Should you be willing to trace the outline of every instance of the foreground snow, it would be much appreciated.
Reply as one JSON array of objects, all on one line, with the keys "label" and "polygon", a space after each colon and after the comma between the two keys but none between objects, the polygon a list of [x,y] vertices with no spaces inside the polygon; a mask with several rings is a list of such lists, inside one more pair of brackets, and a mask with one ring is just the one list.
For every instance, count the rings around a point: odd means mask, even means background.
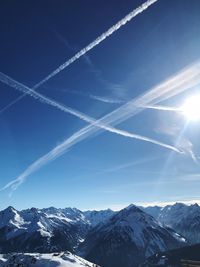
[{"label": "foreground snow", "polygon": [[46,266],[51,267],[97,267],[97,265],[91,263],[77,256],[72,254],[69,252],[63,252],[59,253],[44,254],[34,253],[24,253],[0,254],[0,267],[10,267],[8,266],[17,267],[17,266],[24,267],[42,267]]}]

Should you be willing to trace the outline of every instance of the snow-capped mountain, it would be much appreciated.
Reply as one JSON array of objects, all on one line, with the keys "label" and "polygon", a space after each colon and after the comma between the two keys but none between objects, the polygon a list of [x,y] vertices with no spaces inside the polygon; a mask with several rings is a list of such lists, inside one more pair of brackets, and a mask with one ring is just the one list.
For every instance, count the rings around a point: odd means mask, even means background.
[{"label": "snow-capped mountain", "polygon": [[20,212],[11,207],[9,207],[0,213],[0,252],[3,253],[14,251],[23,252],[21,251],[32,252],[46,252],[66,250],[73,251],[73,249],[77,244],[81,238],[83,238],[87,231],[87,225],[82,222],[78,223],[68,218],[61,213],[58,216],[46,213],[34,208],[26,210]]},{"label": "snow-capped mountain", "polygon": [[104,225],[97,225],[94,229],[90,231],[85,240],[80,246],[80,255],[84,256],[85,258],[105,267],[122,267],[120,266],[133,267],[138,266],[145,258],[157,252],[179,247],[185,245],[185,241],[182,237],[175,233],[173,233],[160,225],[153,217],[147,214],[135,206],[131,205],[112,216]]},{"label": "snow-capped mountain", "polygon": [[190,241],[191,244],[200,243],[200,207],[198,204],[190,205],[186,205],[182,203],[175,203],[177,204],[165,206],[164,208],[158,207],[151,207],[143,208],[144,211],[150,214],[155,217],[158,221],[164,225],[168,226],[175,230],[177,232],[186,237],[188,241]]},{"label": "snow-capped mountain", "polygon": [[113,210],[109,209],[105,210],[102,210],[98,211],[94,210],[90,211],[85,211],[84,213],[85,217],[89,222],[92,227],[94,227],[98,225],[100,223],[105,223],[109,218],[115,214],[115,212]]},{"label": "snow-capped mountain", "polygon": [[[185,230],[192,228],[192,231],[199,229],[199,205],[187,206],[183,204],[178,204],[171,206],[167,206],[164,208],[156,207],[142,208],[145,212],[133,205],[130,206],[118,212],[110,210],[94,211],[81,211],[75,208],[67,208],[61,209],[52,207],[43,209],[30,208],[26,210],[18,211],[11,206],[0,212],[0,253],[20,252],[35,253],[49,253],[69,250],[67,251],[79,253],[82,256],[105,267],[119,266],[130,267],[135,266],[146,258],[158,251],[162,251],[182,246],[185,242],[184,238],[176,233],[182,233],[186,234]],[[151,213],[154,217],[146,213]]]},{"label": "snow-capped mountain", "polygon": [[16,267],[44,267],[48,266],[55,267],[59,266],[62,267],[99,267],[69,252],[61,252],[59,253],[46,254],[30,253],[26,253],[10,254],[0,255],[0,267],[11,267],[9,266]]},{"label": "snow-capped mountain", "polygon": [[145,207],[139,206],[140,210],[141,209],[155,218],[158,219],[160,213],[162,209],[162,207],[158,206],[149,206]]},{"label": "snow-capped mountain", "polygon": [[49,252],[67,250],[74,252],[79,243],[83,241],[86,235],[91,228],[99,223],[102,223],[108,219],[112,215],[112,211],[93,211],[83,212],[77,209],[73,208],[58,209],[53,207],[42,209],[31,208],[26,210],[18,211],[12,207],[8,207],[8,208],[0,212],[0,253],[17,252]]}]

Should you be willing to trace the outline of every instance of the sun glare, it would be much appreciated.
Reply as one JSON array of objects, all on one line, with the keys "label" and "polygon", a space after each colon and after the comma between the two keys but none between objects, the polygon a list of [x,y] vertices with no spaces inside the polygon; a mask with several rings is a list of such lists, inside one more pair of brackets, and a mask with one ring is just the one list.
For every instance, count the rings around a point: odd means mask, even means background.
[{"label": "sun glare", "polygon": [[200,93],[199,95],[195,95],[188,98],[185,101],[181,108],[182,111],[186,118],[190,120],[195,121],[200,120]]}]

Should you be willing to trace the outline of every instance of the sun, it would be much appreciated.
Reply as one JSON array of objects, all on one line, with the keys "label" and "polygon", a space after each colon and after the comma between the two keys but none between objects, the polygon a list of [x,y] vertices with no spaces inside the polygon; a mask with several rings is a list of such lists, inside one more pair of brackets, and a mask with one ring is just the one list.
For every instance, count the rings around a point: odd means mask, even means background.
[{"label": "sun", "polygon": [[194,95],[186,99],[184,103],[181,108],[182,113],[183,113],[188,120],[190,120],[195,121],[200,120],[200,94],[198,95]]}]

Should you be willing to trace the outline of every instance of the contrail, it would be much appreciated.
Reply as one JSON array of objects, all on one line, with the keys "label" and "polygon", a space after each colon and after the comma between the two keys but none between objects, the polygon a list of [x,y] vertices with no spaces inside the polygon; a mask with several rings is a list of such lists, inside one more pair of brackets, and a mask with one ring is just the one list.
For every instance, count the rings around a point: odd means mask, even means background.
[{"label": "contrail", "polygon": [[97,175],[107,173],[119,171],[130,167],[140,165],[151,162],[152,161],[154,161],[159,159],[162,158],[157,156],[155,157],[148,158],[144,158],[137,160],[136,160],[119,165],[117,165],[113,167],[106,169],[103,170],[96,173],[97,174],[99,174]]},{"label": "contrail", "polygon": [[24,94],[14,100],[10,102],[10,103],[0,110],[0,114],[7,110],[8,109],[15,104],[25,96],[27,94]]},{"label": "contrail", "polygon": [[130,21],[139,14],[146,10],[147,8],[159,0],[149,0],[147,1],[137,8],[135,9],[114,25],[105,32],[98,37],[92,42],[81,50],[71,58],[65,62],[55,70],[42,80],[36,85],[33,87],[37,88],[59,73],[61,71],[70,65],[78,59],[103,41],[119,29],[126,24],[126,23]]},{"label": "contrail", "polygon": [[171,111],[180,112],[183,110],[180,108],[176,107],[164,106],[158,105],[154,105],[150,106],[152,105],[148,105],[144,107],[144,108],[148,109],[152,109],[164,111]]},{"label": "contrail", "polygon": [[68,107],[49,98],[20,83],[16,81],[10,77],[1,72],[0,73],[0,81],[20,91],[29,95],[43,103],[50,105],[66,113],[68,113],[77,117],[84,121],[101,128],[104,130],[121,135],[126,137],[133,138],[153,143],[175,151],[180,153],[181,151],[174,147],[166,144],[147,137],[141,135],[130,133],[126,131],[118,129],[103,123],[87,115],[69,107]]},{"label": "contrail", "polygon": [[[71,58],[69,59],[52,72],[32,88],[34,90],[38,88],[50,79],[66,68],[88,52],[98,45],[103,41],[130,21],[135,17],[144,11],[150,6],[159,0],[147,0],[147,1],[142,4],[142,5],[135,9],[118,22],[98,37],[92,42],[88,45],[82,49]],[[1,113],[6,110],[14,104],[16,103],[23,98],[27,94],[23,94],[23,95],[19,97],[1,110],[0,109],[0,113]]]},{"label": "contrail", "polygon": [[[133,109],[135,114],[136,110],[142,109],[146,106],[154,106],[153,100],[159,102],[164,99],[171,97],[199,83],[200,77],[200,63],[198,62],[185,69],[174,77],[173,77],[160,85],[157,86],[142,96],[130,101],[123,105],[118,109],[110,113],[112,117],[114,115],[120,119],[122,116],[124,121],[125,117],[126,112],[128,117],[126,119],[133,115]],[[0,72],[0,81],[12,87],[17,90],[29,95],[43,103],[45,103],[67,113],[69,113],[87,122],[104,129],[113,132],[117,129],[112,129],[109,125],[105,125],[100,123],[96,120],[76,110],[66,106],[51,99],[13,79],[4,73]],[[122,113],[121,108],[123,111]]]},{"label": "contrail", "polygon": [[67,93],[76,95],[81,96],[82,96],[105,103],[112,104],[121,104],[127,102],[127,101],[115,98],[108,97],[104,96],[95,95],[88,93],[83,92],[76,90],[63,89],[62,91]]},{"label": "contrail", "polygon": [[126,102],[123,100],[117,99],[106,97],[98,96],[90,94],[89,97],[92,99],[97,100],[101,102],[112,104],[121,104]]},{"label": "contrail", "polygon": [[[121,104],[126,102],[126,101],[118,99],[111,98],[107,97],[98,96],[90,94],[88,94],[73,90],[67,90],[68,89],[64,90],[64,91],[74,94],[82,96],[85,96],[91,98],[91,99],[106,103],[113,104]],[[2,113],[15,104],[24,97],[27,93],[24,93],[24,94],[20,96],[11,102],[6,106],[0,110],[0,114]],[[0,74],[1,76],[1,72]]]},{"label": "contrail", "polygon": [[[141,106],[150,105],[154,105],[186,90],[196,85],[200,82],[200,64],[198,63],[182,71],[173,77],[169,79],[161,84],[151,89],[141,96],[134,99],[98,120],[98,122],[105,124],[111,124],[115,125],[121,122],[130,117],[135,115],[143,110]],[[100,129],[93,125],[89,125],[84,127],[72,135],[45,155],[41,157],[32,164],[20,175],[18,177],[7,184],[0,191],[10,188],[12,190],[16,190],[18,186],[24,182],[28,176],[32,174],[43,166],[47,164],[63,154],[70,148],[76,144],[80,142],[90,136],[100,132]],[[141,104],[139,109],[137,104]]]},{"label": "contrail", "polygon": [[[66,92],[70,94],[73,94],[86,97],[102,102],[112,104],[123,104],[125,103],[129,101],[127,99],[127,101],[119,99],[112,98],[108,97],[95,95],[83,92],[76,90],[75,90],[64,89],[61,91]],[[181,112],[182,110],[181,108],[175,107],[166,106],[160,105],[147,105],[142,108],[148,109],[152,109],[166,111],[170,111]]]},{"label": "contrail", "polygon": [[[0,191],[2,191],[8,188],[11,188],[12,190],[16,190],[18,186],[24,182],[27,177],[51,161],[60,156],[64,153],[71,147],[77,143],[84,139],[91,134],[91,130],[95,132],[95,128],[90,128],[95,126],[90,125],[73,134],[70,138],[69,138],[61,144],[37,160],[26,169],[19,177],[12,181],[7,184],[7,185],[0,189]],[[169,149],[179,153],[183,153],[182,151],[174,147],[150,138],[139,135],[133,134],[123,131],[119,130],[119,134],[123,133],[124,136],[141,140],[149,142]]]}]

